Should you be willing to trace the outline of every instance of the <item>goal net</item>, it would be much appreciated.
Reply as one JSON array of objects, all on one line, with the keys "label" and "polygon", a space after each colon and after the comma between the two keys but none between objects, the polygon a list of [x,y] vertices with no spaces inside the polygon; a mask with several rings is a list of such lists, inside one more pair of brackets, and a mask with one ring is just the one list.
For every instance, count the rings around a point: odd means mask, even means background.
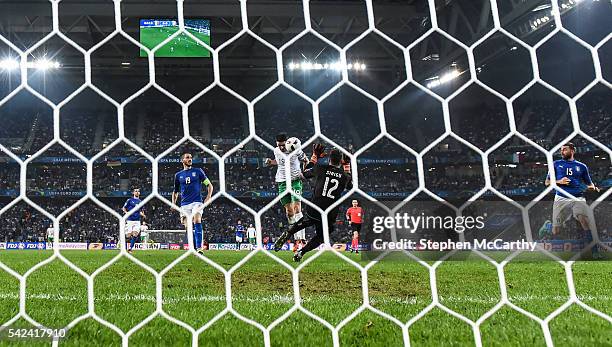
[{"label": "goal net", "polygon": [[[265,346],[274,345],[274,330],[299,313],[323,326],[335,347],[341,344],[343,329],[369,311],[399,330],[399,343],[411,345],[420,319],[439,311],[468,325],[470,344],[482,346],[486,320],[507,307],[536,324],[547,346],[554,345],[550,322],[574,304],[610,325],[610,312],[585,302],[577,293],[572,266],[580,258],[610,254],[611,244],[612,146],[610,48],[609,2],[585,0],[519,1],[427,1],[269,1],[202,2],[177,0],[145,4],[128,0],[85,4],[53,0],[35,5],[20,29],[0,30],[2,58],[0,100],[0,223],[0,269],[18,281],[18,309],[1,323],[4,330],[24,321],[33,326],[44,326],[29,313],[31,277],[46,266],[62,263],[87,283],[86,309],[61,327],[71,329],[90,319],[119,335],[124,346],[159,317],[189,332],[194,347],[212,326],[230,316],[257,329]],[[277,168],[291,174],[295,154],[273,157],[280,132],[299,139],[308,161],[314,143],[341,150],[354,184],[326,211],[311,203],[313,183],[290,175],[277,175]],[[425,290],[431,299],[408,319],[397,318],[369,298],[385,290],[368,281],[373,268],[385,260],[394,248],[377,248],[375,240],[400,246],[402,255],[425,270]],[[128,329],[98,313],[95,280],[125,259],[155,278],[154,295],[137,297],[143,305],[151,304],[153,312]],[[538,316],[511,299],[505,274],[507,263],[531,250],[561,267],[568,294],[553,311]],[[333,322],[301,296],[301,273],[329,253],[357,274],[359,304],[341,319]],[[168,311],[165,276],[190,256],[220,273],[222,296],[188,293],[185,300],[226,305],[195,327]],[[467,256],[459,252],[464,244],[472,245],[470,255],[492,266],[499,293],[490,307],[476,314],[438,293],[440,266]],[[240,305],[257,308],[258,302],[234,293],[240,271],[260,254],[289,274],[290,295],[266,297],[267,303],[289,306],[285,312],[264,323],[249,316]],[[206,199],[208,184],[202,184],[202,241],[210,252],[196,253],[195,223],[180,224],[184,207],[171,203],[186,152],[193,155],[193,167],[201,168],[212,188],[210,200]],[[308,214],[322,214],[323,244],[296,266],[291,266],[290,250],[299,246],[299,237],[290,237],[281,254],[270,251],[282,232],[295,222],[288,215]],[[590,171],[577,197],[559,179],[543,185],[547,175],[554,175],[568,141],[581,165],[562,169]],[[27,269],[15,268],[9,249],[49,250],[49,257],[36,257]],[[135,254],[129,254],[129,224],[140,212],[149,229],[140,232]],[[104,250],[100,266],[83,263],[68,250]],[[151,265],[137,252],[147,250],[151,257],[165,257],[164,250],[185,251],[161,267]],[[233,264],[213,251],[244,251],[245,255]],[[563,219],[555,212],[555,192],[570,206]],[[367,218],[356,223],[347,211],[352,207],[363,207]],[[140,198],[134,210],[123,211],[129,198]],[[316,229],[306,228],[304,239],[312,239]],[[288,212],[285,207],[299,204],[302,211]],[[361,250],[360,258],[348,253]]]}]

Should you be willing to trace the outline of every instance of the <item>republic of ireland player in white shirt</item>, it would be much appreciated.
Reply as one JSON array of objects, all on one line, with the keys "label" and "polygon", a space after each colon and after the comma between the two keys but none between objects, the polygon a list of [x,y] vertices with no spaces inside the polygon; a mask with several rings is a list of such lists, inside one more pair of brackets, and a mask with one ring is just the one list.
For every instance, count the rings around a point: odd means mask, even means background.
[{"label": "republic of ireland player in white shirt", "polygon": [[53,225],[50,225],[47,229],[47,242],[52,243],[54,240],[54,229]]},{"label": "republic of ireland player in white shirt", "polygon": [[[284,207],[289,224],[292,225],[303,217],[301,210],[301,203],[297,195],[302,195],[303,187],[303,183],[301,178],[302,166],[308,162],[308,158],[303,151],[299,149],[289,157],[290,163],[290,169],[291,187],[296,195],[285,195],[281,199],[281,203]],[[285,166],[285,155],[289,153],[285,145],[288,139],[286,134],[282,133],[276,136],[276,142],[277,146],[274,150],[274,159],[266,158],[266,165],[277,165],[277,172],[275,178],[277,184],[279,196],[287,191],[287,187],[286,180],[287,174]],[[294,252],[298,250],[298,247],[304,244],[305,240],[305,231],[303,228],[294,235],[295,240]]]}]

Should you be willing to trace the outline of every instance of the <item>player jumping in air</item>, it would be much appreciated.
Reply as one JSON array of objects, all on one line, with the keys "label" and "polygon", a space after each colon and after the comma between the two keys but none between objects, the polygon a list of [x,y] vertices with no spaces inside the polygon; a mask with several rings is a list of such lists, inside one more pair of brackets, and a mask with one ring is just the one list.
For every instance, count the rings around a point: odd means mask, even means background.
[{"label": "player jumping in air", "polygon": [[[589,174],[587,166],[585,164],[574,159],[575,147],[574,143],[567,143],[561,147],[561,153],[562,159],[554,161],[555,178],[556,182],[564,191],[557,188],[553,205],[552,230],[552,235],[558,235],[561,227],[564,223],[573,216],[579,223],[583,231],[584,238],[590,243],[593,239],[588,214],[588,208],[586,200],[583,196],[583,185],[586,184],[586,190],[600,192],[600,190],[593,183]],[[595,244],[592,249],[592,253],[594,257],[598,257],[598,248]],[[546,187],[551,184],[549,175],[547,175],[545,182]]]},{"label": "player jumping in air", "polygon": [[[295,195],[286,195],[281,198],[281,204],[284,206],[288,222],[290,226],[303,217],[300,200],[297,195],[302,196],[303,184],[301,177],[302,167],[302,163],[308,163],[308,158],[301,149],[289,157],[290,163],[290,170],[291,186]],[[275,178],[278,188],[279,196],[287,191],[285,162],[285,158],[283,154],[288,154],[285,144],[288,136],[284,133],[276,135],[276,142],[277,146],[274,150],[274,159],[266,158],[266,165],[277,165],[277,172]],[[294,253],[298,248],[305,240],[305,230],[301,229],[295,233],[295,242]]]},{"label": "player jumping in air", "polygon": [[[193,222],[194,228],[194,242],[197,252],[203,252],[202,243],[203,237],[202,220],[202,212],[204,205],[211,200],[213,189],[212,184],[202,169],[192,167],[193,161],[192,153],[186,152],[181,155],[181,159],[183,166],[183,170],[176,173],[174,179],[174,190],[172,194],[172,204],[175,205],[180,193],[181,201],[180,199],[181,221],[187,228],[187,222]],[[207,187],[207,196],[203,202],[201,193],[202,183]],[[193,217],[188,221],[186,218]]]},{"label": "player jumping in air", "polygon": [[346,213],[346,217],[350,226],[351,226],[352,233],[351,254],[354,250],[358,255],[359,251],[359,233],[360,233],[363,221],[363,209],[359,205],[358,200],[354,199],[352,201],[352,207],[349,208]]},{"label": "player jumping in air", "polygon": [[[350,166],[345,165],[343,169],[342,153],[335,149],[330,151],[329,156],[329,164],[325,165],[317,164],[317,160],[325,156],[324,150],[324,146],[316,143],[313,147],[313,154],[310,162],[306,167],[303,173],[304,178],[315,178],[315,184],[312,201],[315,205],[324,211],[338,200],[345,189],[351,189],[352,185],[352,179],[348,172],[350,172]],[[290,229],[284,232],[275,243],[274,250],[279,251],[288,239],[299,230],[315,225],[316,233],[303,248],[297,251],[293,257],[294,261],[299,262],[306,253],[316,248],[323,243],[323,226],[321,214],[311,207],[307,206],[304,216],[290,227]],[[339,210],[338,206],[327,213],[327,219],[330,233],[332,232]]]},{"label": "player jumping in air", "polygon": [[[125,235],[126,233],[126,240],[128,237],[130,242],[128,250],[129,253],[133,252],[133,249],[139,235],[141,226],[141,218],[145,218],[144,212],[141,208],[136,211],[127,217]],[[134,209],[137,205],[141,203],[140,194],[140,189],[136,188],[132,192],[133,197],[127,199],[122,209],[125,214],[127,214]]]}]

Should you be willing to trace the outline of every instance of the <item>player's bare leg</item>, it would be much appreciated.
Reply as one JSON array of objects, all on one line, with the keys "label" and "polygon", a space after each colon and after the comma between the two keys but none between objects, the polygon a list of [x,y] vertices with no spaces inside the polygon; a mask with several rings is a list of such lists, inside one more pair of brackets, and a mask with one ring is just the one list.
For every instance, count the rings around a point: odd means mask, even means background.
[{"label": "player's bare leg", "polygon": [[[290,229],[297,221],[295,218],[293,210],[293,204],[294,203],[290,202],[284,205],[284,206],[288,223],[288,228]],[[285,242],[287,241],[286,239]]]},{"label": "player's bare leg", "polygon": [[[583,232],[583,236],[586,240],[588,245],[589,244],[593,241],[593,237],[590,225],[588,216],[586,216],[581,214],[577,216],[578,221],[581,227]],[[591,249],[591,252],[594,259],[599,259],[601,256],[598,251],[598,246],[596,242]]]},{"label": "player's bare leg", "polygon": [[[296,214],[296,207],[295,202],[292,202],[289,204],[292,211],[293,217],[294,222],[300,219]],[[294,240],[294,245],[292,250],[294,253],[297,252],[300,240],[298,237],[295,237]]]},{"label": "player's bare leg", "polygon": [[[289,203],[292,207],[294,221],[296,221],[300,220],[303,216],[302,212],[301,211],[301,203],[299,200]],[[305,243],[304,237],[303,236],[301,232],[300,232],[296,238],[295,239],[293,251],[294,253],[301,249]],[[302,231],[303,229],[299,230],[298,231]]]}]

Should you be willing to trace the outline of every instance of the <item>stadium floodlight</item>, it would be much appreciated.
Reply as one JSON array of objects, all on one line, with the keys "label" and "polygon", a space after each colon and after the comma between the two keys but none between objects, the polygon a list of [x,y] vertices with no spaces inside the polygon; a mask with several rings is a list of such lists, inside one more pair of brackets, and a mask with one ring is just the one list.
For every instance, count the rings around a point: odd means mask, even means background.
[{"label": "stadium floodlight", "polygon": [[455,69],[454,69],[449,72],[441,76],[436,76],[429,78],[430,82],[427,83],[427,88],[431,89],[439,86],[442,84],[447,83],[454,79],[455,79],[461,75],[462,73]]},{"label": "stadium floodlight", "polygon": [[289,70],[301,70],[305,71],[312,70],[336,70],[338,71],[343,69],[354,70],[358,71],[366,69],[366,64],[358,62],[353,63],[349,63],[345,65],[340,62],[324,63],[325,64],[305,61],[298,63],[292,61],[287,66]]},{"label": "stadium floodlight", "polygon": [[440,78],[440,82],[442,83],[446,83],[456,78],[460,75],[460,72],[457,70],[453,70],[450,72],[445,74]]},{"label": "stadium floodlight", "polygon": [[56,61],[52,61],[45,59],[40,59],[42,60],[37,60],[33,62],[29,62],[26,64],[27,68],[31,69],[35,69],[45,71],[51,69],[56,69],[60,68],[60,63]]},{"label": "stadium floodlight", "polygon": [[4,60],[0,61],[0,69],[10,71],[15,70],[19,68],[19,63],[17,60],[11,59],[2,59]]},{"label": "stadium floodlight", "polygon": [[[44,71],[52,69],[59,69],[62,65],[58,62],[45,59],[33,61],[28,61],[26,64],[26,68],[31,69],[35,69]],[[0,63],[0,69],[10,71],[19,69],[20,65],[20,61],[13,59],[3,59]]]}]

